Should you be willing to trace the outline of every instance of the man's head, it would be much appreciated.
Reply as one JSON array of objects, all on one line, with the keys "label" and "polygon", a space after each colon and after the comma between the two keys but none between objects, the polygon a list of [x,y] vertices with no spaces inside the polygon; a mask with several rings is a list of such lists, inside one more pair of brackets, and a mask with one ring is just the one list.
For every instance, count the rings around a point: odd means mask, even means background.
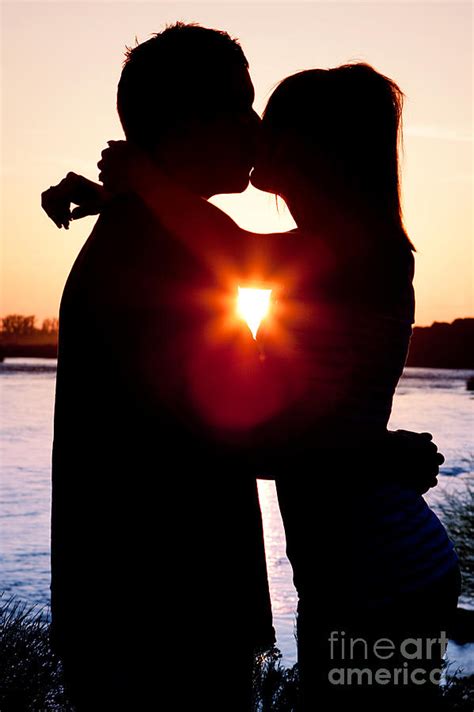
[{"label": "man's head", "polygon": [[164,167],[198,193],[206,197],[217,193],[240,192],[246,188],[250,170],[253,164],[259,120],[252,108],[254,92],[248,71],[248,63],[239,44],[224,32],[193,25],[177,23],[128,51],[118,87],[117,107],[126,138],[146,150]]}]

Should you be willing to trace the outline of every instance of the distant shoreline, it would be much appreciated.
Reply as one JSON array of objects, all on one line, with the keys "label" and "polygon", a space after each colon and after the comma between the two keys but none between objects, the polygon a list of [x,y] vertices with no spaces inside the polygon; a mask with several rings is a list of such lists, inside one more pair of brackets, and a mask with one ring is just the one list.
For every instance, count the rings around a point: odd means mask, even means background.
[{"label": "distant shoreline", "polygon": [[58,347],[57,343],[36,344],[34,343],[27,344],[9,343],[3,343],[0,339],[0,362],[4,361],[7,358],[35,358],[56,359],[57,355]]},{"label": "distant shoreline", "polygon": [[474,369],[474,318],[455,319],[452,323],[434,322],[430,327],[414,327],[406,367],[414,367],[456,369]]},{"label": "distant shoreline", "polygon": [[[474,318],[456,319],[452,324],[435,322],[430,327],[414,327],[406,367],[414,367],[448,369],[474,369]],[[0,333],[0,363],[6,358],[38,358],[53,359],[57,358],[58,344],[56,338],[43,335],[34,335],[20,337],[4,336]]]}]

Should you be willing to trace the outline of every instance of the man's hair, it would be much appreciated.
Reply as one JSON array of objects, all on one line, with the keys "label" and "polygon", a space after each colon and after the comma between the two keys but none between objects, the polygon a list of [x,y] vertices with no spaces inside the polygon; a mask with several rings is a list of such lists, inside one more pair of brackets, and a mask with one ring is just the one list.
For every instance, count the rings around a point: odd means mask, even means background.
[{"label": "man's hair", "polygon": [[127,139],[135,142],[145,149],[149,149],[165,138],[168,131],[192,118],[213,116],[221,105],[220,94],[227,84],[229,68],[236,67],[248,68],[248,62],[237,40],[233,39],[225,32],[196,25],[178,22],[155,34],[148,40],[127,50],[117,94],[117,109]]}]

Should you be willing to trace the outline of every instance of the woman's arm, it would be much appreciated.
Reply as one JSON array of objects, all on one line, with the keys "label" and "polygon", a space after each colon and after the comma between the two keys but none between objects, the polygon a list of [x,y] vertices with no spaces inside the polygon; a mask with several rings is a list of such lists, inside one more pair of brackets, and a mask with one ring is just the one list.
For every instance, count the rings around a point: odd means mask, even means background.
[{"label": "woman's arm", "polygon": [[280,241],[273,235],[261,235],[243,229],[236,224],[233,219],[217,207],[190,191],[167,174],[139,149],[124,141],[110,141],[109,148],[102,151],[102,159],[98,165],[101,172],[99,176],[107,190],[115,193],[132,191],[138,194],[162,225],[185,243],[189,249],[203,256],[208,256],[214,261],[223,261],[228,265],[234,265],[258,271],[263,278],[266,267],[272,269]]},{"label": "woman's arm", "polygon": [[[57,185],[52,186],[41,194],[41,206],[58,228],[68,229],[70,221],[89,215],[95,215],[99,214],[112,197],[103,186],[73,172],[69,172]],[[71,203],[78,206],[71,211]]]}]

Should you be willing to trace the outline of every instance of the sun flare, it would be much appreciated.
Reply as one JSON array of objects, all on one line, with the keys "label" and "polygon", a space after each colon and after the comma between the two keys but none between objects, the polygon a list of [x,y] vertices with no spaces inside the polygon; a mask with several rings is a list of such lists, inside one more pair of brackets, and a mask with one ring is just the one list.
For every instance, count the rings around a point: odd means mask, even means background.
[{"label": "sun flare", "polygon": [[254,339],[256,339],[257,332],[262,321],[269,311],[270,305],[271,289],[248,288],[243,288],[239,286],[238,289],[237,312],[240,317],[245,320],[252,334]]}]

